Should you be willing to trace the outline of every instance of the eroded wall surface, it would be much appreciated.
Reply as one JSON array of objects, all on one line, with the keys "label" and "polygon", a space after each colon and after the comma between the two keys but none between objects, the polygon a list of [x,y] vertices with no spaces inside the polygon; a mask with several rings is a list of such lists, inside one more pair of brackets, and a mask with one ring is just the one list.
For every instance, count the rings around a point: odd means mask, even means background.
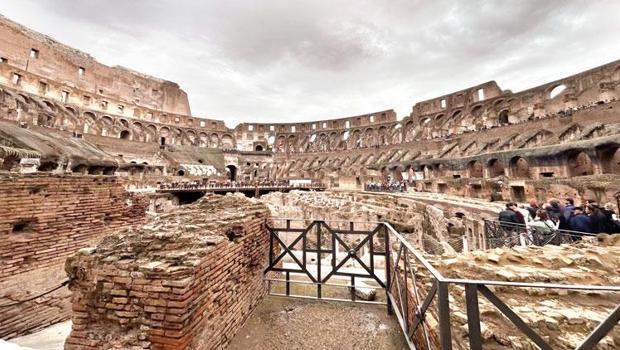
[{"label": "eroded wall surface", "polygon": [[98,245],[80,251],[67,261],[66,271],[72,279],[73,325],[71,334],[66,343],[65,349],[104,349],[111,346],[127,349],[218,349],[223,348],[244,322],[253,308],[266,292],[266,286],[263,280],[263,270],[267,263],[269,236],[266,225],[270,214],[264,205],[241,196],[213,196],[207,196],[196,203],[150,219],[145,225],[135,228],[123,229],[107,237]]},{"label": "eroded wall surface", "polygon": [[[66,278],[62,272],[65,259],[78,249],[90,245],[116,229],[141,222],[144,218],[148,201],[143,198],[127,193],[118,178],[108,176],[50,175],[32,174],[26,175],[0,173],[0,245],[0,304],[11,304],[57,286]],[[31,332],[70,317],[69,292],[64,288],[45,297],[4,309],[0,317],[0,337],[9,338]]]}]

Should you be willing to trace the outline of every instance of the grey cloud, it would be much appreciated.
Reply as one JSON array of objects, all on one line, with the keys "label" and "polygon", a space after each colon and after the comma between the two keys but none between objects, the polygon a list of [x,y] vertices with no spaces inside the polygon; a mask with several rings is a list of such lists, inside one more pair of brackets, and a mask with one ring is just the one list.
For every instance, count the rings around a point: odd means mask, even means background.
[{"label": "grey cloud", "polygon": [[620,33],[620,24],[614,17],[620,10],[620,2],[611,0],[487,1],[357,0],[313,1],[264,0],[260,1],[240,0],[223,1],[157,0],[141,1],[111,0],[104,2],[69,0],[4,0],[4,14],[89,53],[108,64],[118,64],[178,82],[189,93],[193,114],[224,119],[230,126],[243,121],[298,121],[353,115],[394,107],[401,117],[407,115],[415,102],[454,91],[488,80],[497,80],[503,88],[520,90],[620,58],[620,48],[615,44]]}]

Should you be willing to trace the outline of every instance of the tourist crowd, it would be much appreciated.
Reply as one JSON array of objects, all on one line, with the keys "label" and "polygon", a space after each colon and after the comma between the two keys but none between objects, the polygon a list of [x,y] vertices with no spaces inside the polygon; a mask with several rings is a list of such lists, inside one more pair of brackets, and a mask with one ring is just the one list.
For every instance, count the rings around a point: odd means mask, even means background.
[{"label": "tourist crowd", "polygon": [[221,188],[245,188],[268,187],[291,187],[299,188],[297,187],[309,188],[320,187],[320,184],[313,183],[311,184],[298,184],[292,185],[287,181],[248,181],[250,182],[242,181],[231,181],[229,180],[221,182],[211,181],[205,180],[201,181],[197,180],[192,181],[161,183],[159,185],[159,189],[164,190],[180,189],[187,190],[214,189]]},{"label": "tourist crowd", "polygon": [[497,219],[502,223],[502,227],[514,227],[514,225],[524,225],[527,229],[531,231],[535,230],[540,233],[551,233],[558,230],[574,231],[588,233],[620,233],[620,220],[612,203],[608,203],[602,206],[592,201],[586,201],[583,206],[575,206],[573,198],[567,198],[563,203],[557,199],[553,199],[546,203],[539,205],[536,199],[532,199],[527,206],[520,207],[515,203],[510,203],[506,204],[506,209],[500,212]]},{"label": "tourist crowd", "polygon": [[365,187],[365,191],[371,191],[392,192],[407,192],[407,184],[405,180],[400,181],[392,180],[381,182],[368,182]]}]

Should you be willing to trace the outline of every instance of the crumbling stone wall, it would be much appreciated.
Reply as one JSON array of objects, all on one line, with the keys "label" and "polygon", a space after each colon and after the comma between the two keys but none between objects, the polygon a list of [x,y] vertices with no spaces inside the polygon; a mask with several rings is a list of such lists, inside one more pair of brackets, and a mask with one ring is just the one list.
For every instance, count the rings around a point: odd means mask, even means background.
[{"label": "crumbling stone wall", "polygon": [[[59,285],[66,277],[61,273],[64,259],[76,250],[91,244],[114,230],[143,220],[148,201],[138,196],[125,192],[122,184],[116,178],[104,176],[51,175],[23,174],[0,174],[0,256],[0,305],[12,304]],[[43,298],[12,307],[3,308],[0,317],[0,337],[9,338],[28,333],[69,318],[68,290],[64,288]]]},{"label": "crumbling stone wall", "polygon": [[239,196],[208,195],[198,202],[153,218],[141,227],[123,229],[107,237],[96,247],[84,249],[67,260],[66,271],[73,280],[70,287],[73,292],[73,329],[65,344],[65,349],[103,349],[112,346],[125,349],[218,349],[224,347],[245,321],[254,307],[266,292],[262,269],[266,266],[269,246],[269,235],[266,224],[270,216],[268,208],[254,200]]}]

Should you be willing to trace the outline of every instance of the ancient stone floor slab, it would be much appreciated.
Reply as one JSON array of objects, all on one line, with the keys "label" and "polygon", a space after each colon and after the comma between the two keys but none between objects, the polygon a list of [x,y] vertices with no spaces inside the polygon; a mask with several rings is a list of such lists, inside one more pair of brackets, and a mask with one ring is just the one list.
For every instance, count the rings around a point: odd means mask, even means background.
[{"label": "ancient stone floor slab", "polygon": [[393,350],[408,349],[395,316],[387,316],[386,306],[297,299],[269,296],[264,298],[254,311],[245,325],[230,343],[229,349],[234,350],[263,349],[277,350],[304,349],[334,349],[343,350],[354,349]]},{"label": "ancient stone floor slab", "polygon": [[38,332],[28,335],[12,339],[8,343],[4,344],[0,343],[0,350],[6,350],[62,350],[64,347],[64,343],[71,330],[71,321],[65,321],[46,328]]}]

